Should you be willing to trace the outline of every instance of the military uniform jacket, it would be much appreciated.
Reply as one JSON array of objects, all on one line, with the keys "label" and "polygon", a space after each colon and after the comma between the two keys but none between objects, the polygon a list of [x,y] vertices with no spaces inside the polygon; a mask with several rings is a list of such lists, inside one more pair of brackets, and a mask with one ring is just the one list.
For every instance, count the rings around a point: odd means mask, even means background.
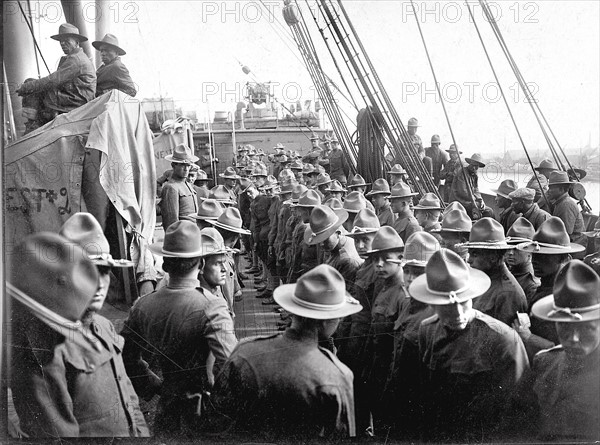
[{"label": "military uniform jacket", "polygon": [[539,228],[542,223],[552,216],[547,212],[539,207],[537,203],[533,203],[533,205],[526,211],[521,215],[525,218],[533,225],[535,232]]},{"label": "military uniform jacket", "polygon": [[386,226],[385,225],[393,227],[395,219],[395,216],[391,209],[389,202],[387,202],[384,206],[378,209],[376,213],[379,220],[381,226]]},{"label": "military uniform jacket", "polygon": [[[552,216],[558,217],[562,220],[569,235],[571,242],[581,242],[582,235],[581,233],[584,229],[584,224],[582,215],[574,199],[569,196],[567,192],[555,201]],[[585,237],[583,237],[583,243],[581,244],[585,245]]]},{"label": "military uniform jacket", "polygon": [[21,89],[25,94],[46,92],[50,93],[48,99],[44,101],[46,106],[60,112],[67,112],[87,103],[95,98],[96,86],[96,72],[92,63],[80,46],[67,55],[61,57],[56,71],[45,77],[27,82],[22,85]]},{"label": "military uniform jacket", "polygon": [[443,151],[438,147],[428,147],[426,150],[426,155],[431,159],[432,163],[432,173],[435,185],[439,185],[441,177],[441,172],[443,167],[449,159],[448,154]]},{"label": "military uniform jacket", "polygon": [[450,202],[455,201],[459,202],[467,209],[472,208],[472,202],[468,187],[464,177],[466,177],[472,193],[479,193],[478,184],[478,177],[477,173],[473,174],[469,173],[467,167],[457,168],[455,173],[450,194]]},{"label": "military uniform jacket", "polygon": [[412,214],[408,217],[404,218],[396,218],[392,226],[396,231],[399,235],[405,244],[409,236],[417,232],[422,231],[422,229],[415,217]]},{"label": "military uniform jacket", "polygon": [[528,385],[523,385],[527,391],[533,389],[540,428],[538,438],[543,441],[562,441],[592,442],[600,440],[600,380],[598,376],[600,372],[600,352],[598,348],[578,363],[568,357],[562,346],[557,346],[551,349],[539,352],[534,358],[531,373],[532,378],[527,380]]},{"label": "military uniform jacket", "polygon": [[336,150],[332,150],[329,155],[330,177],[334,180],[340,180],[348,177],[349,172],[349,168],[342,150],[338,149]]},{"label": "military uniform jacket", "polygon": [[160,204],[162,219],[162,225],[165,230],[172,224],[192,214],[198,213],[198,203],[196,193],[192,184],[183,179],[178,181],[172,178],[168,182],[164,184],[161,195],[161,200]]},{"label": "military uniform jacket", "polygon": [[303,440],[311,443],[321,437],[332,439],[355,436],[354,400],[352,387],[353,373],[329,351],[318,346],[315,339],[289,327],[284,334],[244,341],[237,347],[226,364],[215,385],[214,402],[217,411],[229,417],[233,423],[233,429],[243,433],[244,440],[289,441]]},{"label": "military uniform jacket", "polygon": [[505,264],[503,262],[502,266],[495,270],[486,272],[491,280],[491,286],[484,294],[473,300],[473,307],[478,310],[510,326],[517,317],[516,312],[526,313],[527,309],[527,302],[524,292]]},{"label": "military uniform jacket", "polygon": [[96,74],[97,78],[96,97],[98,97],[108,91],[114,89],[119,90],[133,97],[137,94],[136,88],[131,78],[128,70],[122,62],[120,57],[117,57],[108,64],[103,64],[97,69]]},{"label": "military uniform jacket", "polygon": [[251,227],[250,229],[255,237],[255,240],[266,243],[268,241],[269,225],[269,211],[272,202],[272,198],[265,195],[260,195],[251,202],[250,210],[252,217]]},{"label": "military uniform jacket", "polygon": [[69,340],[23,310],[22,315],[15,318],[22,327],[13,330],[12,370],[10,384],[22,430],[31,437],[146,437],[150,434],[139,406],[138,397],[126,372],[121,353],[123,346],[123,338],[117,334],[111,322],[102,316],[94,315],[89,330],[98,344],[99,350],[92,345],[84,345]]},{"label": "military uniform jacket", "polygon": [[527,302],[531,301],[537,289],[540,285],[540,280],[535,277],[533,269],[531,262],[523,263],[510,268],[510,271],[513,275],[523,290],[524,291]]},{"label": "military uniform jacket", "polygon": [[504,233],[507,233],[510,228],[511,228],[513,224],[521,215],[515,212],[511,206],[506,209],[502,209],[500,213],[496,219],[502,225],[504,229]]},{"label": "military uniform jacket", "polygon": [[473,434],[470,439],[485,440],[485,434],[497,426],[498,420],[506,415],[508,407],[507,403],[515,390],[515,386],[529,366],[525,349],[517,333],[506,325],[476,310],[474,318],[463,331],[452,331],[445,328],[435,315],[422,322],[419,332],[419,354],[421,367],[422,423],[426,435],[432,434],[433,438],[443,437],[444,441],[469,438],[469,433]]},{"label": "military uniform jacket", "polygon": [[[161,392],[156,422],[160,414],[173,416],[184,415],[189,405],[186,395],[199,393],[210,390],[211,373],[207,368],[207,362],[210,352],[214,357],[214,375],[218,374],[237,343],[232,319],[229,313],[225,300],[201,288],[198,280],[184,280],[171,276],[168,285],[137,300],[125,322],[122,334],[125,338],[124,360],[127,370],[135,387],[147,392]],[[148,361],[152,355],[158,356],[163,378],[162,385],[156,385],[156,377],[149,368]],[[164,407],[169,407],[170,412],[165,412]]]},{"label": "military uniform jacket", "polygon": [[269,224],[268,245],[274,247],[276,243],[276,239],[278,234],[278,218],[280,209],[282,205],[281,199],[277,195],[272,200],[272,202],[268,212],[269,218]]},{"label": "military uniform jacket", "polygon": [[329,257],[325,263],[336,269],[342,276],[345,280],[348,292],[352,293],[351,287],[355,281],[357,270],[363,261],[356,252],[352,240],[344,236],[341,236],[339,245],[331,252]]},{"label": "military uniform jacket", "polygon": [[285,203],[286,202],[281,201],[277,218],[277,231],[274,245],[277,255],[280,260],[284,260],[284,256],[282,253],[285,246],[286,237],[287,233],[286,228],[287,223],[291,216],[291,210],[290,205]]}]

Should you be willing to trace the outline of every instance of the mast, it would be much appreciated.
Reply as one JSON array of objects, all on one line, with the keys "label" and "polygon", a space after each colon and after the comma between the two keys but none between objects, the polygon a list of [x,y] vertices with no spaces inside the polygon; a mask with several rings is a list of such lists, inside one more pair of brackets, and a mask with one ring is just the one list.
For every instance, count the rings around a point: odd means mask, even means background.
[{"label": "mast", "polygon": [[[91,45],[92,35],[88,29],[88,22],[92,19],[97,20],[98,18],[99,12],[95,11],[96,17],[86,17],[84,13],[82,1],[77,0],[61,0],[61,2],[66,22],[67,22],[77,27],[82,35],[88,36],[88,41],[79,43],[86,55],[93,61],[94,51]],[[86,9],[87,14],[92,13]]]},{"label": "mast", "polygon": [[[110,32],[110,3],[106,0],[96,0],[96,16],[97,14],[95,25],[95,40],[100,41],[104,36],[104,35]],[[101,55],[99,51],[94,51],[95,55],[95,66],[98,67],[102,64]]]}]

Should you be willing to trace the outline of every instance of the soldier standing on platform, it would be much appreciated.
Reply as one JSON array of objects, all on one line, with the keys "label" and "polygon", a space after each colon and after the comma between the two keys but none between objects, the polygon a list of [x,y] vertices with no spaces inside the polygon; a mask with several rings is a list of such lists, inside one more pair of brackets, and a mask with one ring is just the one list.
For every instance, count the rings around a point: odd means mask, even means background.
[{"label": "soldier standing on platform", "polygon": [[460,165],[458,156],[463,152],[459,152],[453,143],[447,151],[445,152],[449,153],[450,158],[444,165],[440,173],[440,179],[445,180],[443,192],[444,190],[443,198],[445,202],[449,202],[452,185],[457,170]]},{"label": "soldier standing on platform", "polygon": [[[426,193],[419,202],[418,205],[413,208],[416,220],[423,230],[424,231],[430,233],[441,229],[441,225],[439,219],[441,212],[441,204],[436,194],[432,193]],[[440,236],[436,234],[435,237]]]},{"label": "soldier standing on platform", "polygon": [[417,133],[417,128],[419,127],[417,119],[413,117],[408,120],[407,129],[410,138],[413,143],[414,147],[417,152],[420,148],[424,148],[422,141],[420,137]]},{"label": "soldier standing on platform", "polygon": [[236,182],[241,176],[237,175],[233,167],[227,167],[223,173],[219,174],[219,177],[223,179],[223,187],[227,192],[231,200],[237,203],[237,195]]},{"label": "soldier standing on platform", "polygon": [[426,148],[426,155],[431,159],[432,163],[432,168],[433,180],[436,187],[440,185],[441,178],[441,173],[443,166],[447,163],[449,159],[447,154],[443,152],[440,148],[441,142],[439,135],[433,135],[431,139],[431,147]]},{"label": "soldier standing on platform", "polygon": [[569,196],[569,191],[570,187],[573,183],[569,180],[567,173],[562,171],[555,171],[550,174],[549,183],[548,197],[552,202],[554,207],[551,215],[560,218],[563,222],[571,242],[579,243],[585,246],[586,240],[582,233],[584,229],[583,217],[575,200]]},{"label": "soldier standing on platform", "polygon": [[[506,263],[509,269],[523,290],[527,301],[531,301],[537,289],[540,285],[540,280],[535,277],[532,262],[532,254],[515,248],[508,251],[506,257]],[[531,242],[535,233],[534,228],[528,220],[520,216],[513,224],[507,233],[507,242],[512,245],[517,245],[524,242]]]},{"label": "soldier standing on platform", "polygon": [[376,211],[376,213],[380,221],[381,226],[393,226],[395,219],[395,217],[390,206],[389,197],[391,194],[388,182],[382,178],[378,178],[373,184],[371,191],[366,196],[371,198],[372,203]]},{"label": "soldier standing on platform", "polygon": [[119,90],[130,96],[135,97],[137,93],[136,87],[131,78],[128,70],[122,62],[120,57],[127,53],[120,47],[117,37],[112,34],[106,34],[101,40],[92,42],[92,46],[101,53],[101,59],[103,63],[98,68],[96,72],[97,79],[96,92],[96,98],[109,91],[115,89]]},{"label": "soldier standing on platform", "polygon": [[456,209],[444,212],[440,230],[438,232],[432,231],[439,234],[442,240],[441,246],[453,251],[465,261],[467,261],[468,255],[468,249],[464,247],[464,243],[468,242],[472,226],[471,220],[464,210]]},{"label": "soldier standing on platform", "polygon": [[345,187],[347,182],[347,178],[350,172],[349,166],[336,135],[332,135],[331,142],[332,149],[329,156],[330,175],[332,179],[337,180]]},{"label": "soldier standing on platform", "polygon": [[[465,158],[467,165],[456,170],[452,185],[449,201],[457,201],[461,203],[466,210],[468,214],[472,217],[475,211],[482,211],[485,207],[481,199],[478,186],[478,177],[477,173],[480,168],[485,168],[485,164],[480,154],[476,153],[469,158]],[[477,207],[475,209],[473,201]]]}]

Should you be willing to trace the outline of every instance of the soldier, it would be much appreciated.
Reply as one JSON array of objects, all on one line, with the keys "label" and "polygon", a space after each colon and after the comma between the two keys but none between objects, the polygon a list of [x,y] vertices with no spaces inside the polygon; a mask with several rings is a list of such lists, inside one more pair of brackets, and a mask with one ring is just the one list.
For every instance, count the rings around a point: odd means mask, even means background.
[{"label": "soldier", "polygon": [[469,249],[468,263],[472,267],[486,273],[491,280],[492,286],[473,303],[474,308],[510,326],[517,317],[517,313],[527,313],[527,302],[524,292],[505,264],[506,251],[516,248],[507,243],[502,226],[495,219],[484,217],[473,224],[469,240],[464,246]]},{"label": "soldier", "polygon": [[390,200],[391,202],[391,209],[396,215],[392,226],[403,240],[406,240],[411,234],[422,230],[417,220],[413,214],[413,196],[417,196],[417,193],[412,192],[409,186],[402,182],[400,182],[392,188]]},{"label": "soldier", "polygon": [[299,184],[294,186],[293,185],[291,197],[285,204],[289,206],[290,215],[285,222],[285,234],[282,241],[281,251],[284,257],[288,275],[284,278],[284,282],[289,283],[288,277],[291,277],[292,271],[296,256],[294,239],[295,230],[297,225],[302,222],[300,211],[293,206],[298,203],[300,197],[309,190],[304,184]]},{"label": "soldier", "polygon": [[554,162],[554,161],[547,158],[544,158],[537,167],[533,169],[538,172],[542,175],[548,180],[550,179],[550,174],[555,171],[559,171]]},{"label": "soldier", "polygon": [[[441,225],[439,219],[441,212],[441,204],[438,197],[433,193],[426,193],[421,199],[418,204],[414,209],[415,218],[424,231],[429,233],[441,229]],[[397,218],[396,223],[399,222]],[[435,237],[440,236],[436,234]]]},{"label": "soldier", "polygon": [[97,314],[105,299],[108,286],[110,267],[122,262],[113,259],[108,252],[109,247],[100,227],[91,215],[78,213],[65,223],[63,231],[73,239],[68,240],[57,234],[46,232],[30,235],[12,251],[12,271],[10,281],[6,283],[9,293],[15,300],[12,313],[11,361],[10,386],[13,392],[15,406],[25,437],[42,437],[50,440],[62,437],[140,437],[150,435],[138,402],[138,398],[125,371],[121,354],[123,341],[109,321]]},{"label": "soldier", "polygon": [[552,210],[552,206],[548,197],[548,180],[545,176],[537,174],[533,176],[529,181],[526,186],[528,188],[535,189],[535,195],[534,202],[538,204],[539,208],[551,214]]},{"label": "soldier", "polygon": [[364,195],[366,191],[367,186],[371,185],[371,183],[366,183],[364,179],[361,175],[357,173],[357,174],[352,177],[348,185],[347,184],[347,189],[350,191],[357,191],[363,194]]},{"label": "soldier", "polygon": [[[511,249],[507,251],[506,259],[506,263],[509,269],[523,290],[527,301],[531,301],[537,289],[540,285],[540,280],[535,276],[532,264],[532,254],[518,249]],[[531,242],[535,233],[534,228],[528,220],[520,216],[511,227],[507,233],[507,243],[515,246],[524,242]]]},{"label": "soldier", "polygon": [[87,103],[95,98],[96,86],[96,74],[93,64],[79,45],[89,39],[79,33],[78,27],[67,23],[60,25],[58,34],[50,37],[58,41],[65,55],[61,57],[56,71],[45,77],[38,79],[28,79],[15,91],[18,95],[23,97],[23,117],[29,120],[25,124],[26,134],[54,119],[57,115],[68,112]]},{"label": "soldier", "polygon": [[213,199],[220,203],[224,207],[229,207],[237,205],[237,200],[232,199],[230,191],[223,185],[218,185],[214,187],[209,191],[209,199]]},{"label": "soldier", "polygon": [[231,200],[237,203],[237,199],[236,182],[241,176],[237,175],[233,167],[227,167],[223,173],[219,174],[219,178],[223,178],[223,187],[227,192]]},{"label": "soldier", "polygon": [[509,194],[517,189],[517,184],[511,178],[506,180],[502,181],[498,189],[493,191],[496,193],[495,202],[501,212],[494,218],[504,227],[505,234],[520,215],[516,212],[512,206],[512,199]]},{"label": "soldier", "polygon": [[593,231],[583,232],[583,233],[588,239],[588,244],[586,252],[587,254],[584,259],[584,263],[591,267],[600,277],[600,242],[597,241],[600,237],[600,218],[597,220]]},{"label": "soldier", "polygon": [[399,300],[398,317],[394,324],[394,341],[392,361],[387,381],[384,390],[381,411],[384,423],[391,428],[391,434],[406,437],[419,432],[416,428],[418,419],[417,408],[419,384],[419,358],[418,333],[421,322],[434,314],[432,307],[411,297],[408,291],[410,284],[419,276],[424,275],[427,262],[434,252],[439,250],[440,246],[436,239],[431,234],[424,232],[416,232],[409,237],[405,246],[402,260],[404,288],[407,298]]},{"label": "soldier", "polygon": [[[291,200],[294,188],[299,184],[289,181],[281,186],[280,192],[278,194],[280,203],[278,208],[278,212],[275,225],[272,221],[272,231],[269,238],[270,244],[269,249],[272,248],[276,259],[276,272],[277,279],[285,282],[289,269],[289,265],[286,260],[286,251],[287,247],[286,240],[287,233],[286,226],[292,215],[291,206]],[[271,244],[273,230],[275,232],[275,236],[274,240]]]},{"label": "soldier", "polygon": [[349,193],[345,200],[344,199],[343,207],[348,213],[348,219],[344,222],[343,226],[348,233],[353,229],[354,225],[354,220],[356,216],[359,212],[367,207],[367,201],[363,194],[359,192],[356,191]]},{"label": "soldier", "polygon": [[191,216],[195,221],[200,230],[207,227],[211,227],[210,220],[216,220],[223,212],[223,206],[217,201],[213,199],[208,198],[203,200],[199,206],[197,213]]},{"label": "soldier", "polygon": [[408,174],[406,170],[399,164],[394,164],[391,170],[387,172],[390,176],[390,183],[392,187],[401,182],[408,184]]},{"label": "soldier", "polygon": [[447,154],[443,152],[440,148],[441,142],[439,135],[433,135],[431,139],[431,146],[426,149],[426,155],[431,159],[432,163],[432,170],[433,180],[436,187],[440,185],[442,167],[447,163],[449,159]]},{"label": "soldier", "polygon": [[508,414],[508,401],[522,375],[528,368],[528,361],[524,346],[513,330],[507,326],[473,308],[473,300],[486,292],[490,286],[490,279],[484,272],[470,268],[452,251],[441,249],[433,254],[427,263],[424,274],[414,279],[409,287],[410,296],[433,307],[435,315],[423,321],[420,326],[418,336],[421,383],[418,392],[421,409],[421,439],[453,441],[490,440],[499,424],[498,420]]},{"label": "soldier", "polygon": [[337,138],[334,134],[331,141],[332,150],[329,155],[330,175],[332,179],[337,180],[345,187],[347,182],[347,178],[350,171],[348,163]]},{"label": "soldier", "polygon": [[531,378],[522,386],[535,394],[539,426],[538,438],[543,441],[564,441],[591,442],[600,440],[600,381],[598,377],[600,370],[600,280],[593,270],[578,260],[574,260],[563,267],[557,275],[552,294],[536,302],[532,309],[534,316],[555,324],[560,345],[537,354],[533,362]]},{"label": "soldier", "polygon": [[444,165],[440,173],[440,179],[444,179],[444,190],[443,198],[445,202],[450,202],[450,195],[456,171],[460,165],[459,158],[459,154],[462,154],[462,152],[458,151],[453,143],[446,152],[449,153],[450,158]]},{"label": "soldier", "polygon": [[410,138],[417,152],[419,148],[423,148],[423,144],[421,139],[417,132],[417,128],[419,127],[417,119],[413,117],[408,120],[407,129]]},{"label": "soldier", "polygon": [[239,433],[238,441],[251,441],[270,442],[287,441],[312,442],[324,439],[333,441],[355,436],[354,404],[352,386],[352,372],[329,351],[319,346],[319,341],[327,339],[336,329],[340,318],[356,313],[361,309],[360,304],[346,293],[344,280],[336,270],[326,265],[320,265],[299,278],[297,283],[280,286],[275,291],[275,299],[292,317],[291,326],[281,335],[257,338],[241,343],[233,353],[215,385],[214,400],[215,412],[223,416],[230,425],[230,432]]},{"label": "soldier", "polygon": [[[480,154],[476,153],[470,158],[465,158],[467,166],[458,168],[453,179],[451,192],[449,197],[449,201],[459,201],[471,217],[478,211],[482,211],[485,207],[481,199],[478,186],[478,177],[477,173],[480,168],[484,168],[486,164],[482,162],[482,158]],[[474,207],[474,201],[476,207]]]},{"label": "soldier", "polygon": [[[167,229],[163,243],[150,245],[152,252],[164,257],[163,269],[170,274],[169,284],[155,292],[137,300],[125,322],[122,334],[125,338],[124,359],[128,374],[136,377],[132,379],[134,386],[148,393],[161,392],[154,424],[156,435],[183,435],[197,430],[200,413],[212,383],[237,343],[231,318],[225,300],[202,287],[198,279],[198,268],[208,288],[224,279],[224,270],[219,262],[225,246],[215,244],[213,239],[203,235],[196,225],[188,221],[178,221]],[[148,354],[158,354],[163,378],[161,384],[157,385],[158,377],[150,370],[146,359]],[[214,356],[214,368],[207,367],[210,353]]]},{"label": "soldier", "polygon": [[254,241],[254,247],[263,273],[253,281],[258,290],[265,290],[267,284],[270,279],[271,275],[269,268],[268,247],[268,236],[270,228],[270,221],[269,212],[272,202],[274,196],[272,192],[276,182],[274,177],[270,176],[267,181],[260,186],[261,193],[253,200],[250,209],[252,222],[250,229],[253,235]]},{"label": "soldier", "polygon": [[204,170],[209,176],[211,180],[214,180],[214,184],[216,184],[216,178],[212,178],[213,167],[213,163],[219,162],[217,158],[213,158],[211,151],[211,146],[208,142],[204,144],[199,144],[197,148],[198,156],[198,164],[202,170]]},{"label": "soldier", "polygon": [[196,164],[191,164],[189,172],[186,181],[191,184],[196,194],[198,208],[201,202],[204,198],[208,198],[209,194],[209,190],[205,187],[200,187],[195,184],[198,178],[200,170],[199,166]]},{"label": "soldier", "polygon": [[329,197],[327,190],[329,185],[333,182],[328,173],[320,173],[317,177],[315,183],[315,189],[320,196],[323,203]]},{"label": "soldier", "polygon": [[165,160],[171,161],[173,172],[170,180],[163,185],[160,204],[162,219],[162,224],[165,231],[172,224],[180,219],[187,218],[191,215],[197,213],[198,208],[198,204],[195,191],[193,187],[186,179],[193,163],[199,159],[191,153],[191,149],[183,143],[175,147],[172,154],[165,156]]},{"label": "soldier", "polygon": [[301,161],[297,159],[291,163],[289,168],[293,171],[294,174],[297,182],[301,184],[304,183],[304,177],[303,173],[304,167]]},{"label": "soldier", "polygon": [[519,188],[509,194],[509,197],[513,200],[511,204],[514,212],[520,214],[532,224],[534,231],[538,229],[542,223],[552,216],[547,212],[539,208],[538,204],[534,202],[535,196],[535,190],[530,188]]},{"label": "soldier", "polygon": [[137,94],[136,87],[131,78],[128,70],[122,62],[120,57],[127,53],[120,47],[117,37],[112,34],[106,34],[101,40],[92,42],[92,46],[101,53],[102,65],[99,66],[96,72],[97,79],[96,92],[96,97],[100,96],[106,92],[115,89],[119,90],[133,97]]},{"label": "soldier", "polygon": [[584,227],[583,218],[575,200],[569,196],[569,190],[572,183],[569,179],[567,173],[562,171],[555,171],[550,174],[549,183],[548,197],[553,203],[553,207],[552,216],[560,218],[563,222],[571,242],[579,243],[585,245],[585,238],[582,234]]},{"label": "soldier", "polygon": [[342,185],[338,180],[333,180],[328,187],[324,189],[328,197],[324,201],[325,204],[327,201],[334,198],[343,201],[343,197],[346,191]]},{"label": "soldier", "polygon": [[390,206],[389,197],[391,194],[388,182],[384,178],[379,178],[374,182],[371,191],[365,195],[371,198],[372,203],[376,211],[381,226],[393,226],[395,218]]},{"label": "soldier", "polygon": [[292,237],[292,261],[288,277],[288,283],[292,283],[302,274],[315,267],[318,263],[316,246],[308,244],[304,242],[304,235],[308,226],[309,228],[310,215],[313,209],[322,204],[320,197],[316,191],[308,189],[298,200],[298,203],[291,205],[297,215],[299,220],[294,229]]},{"label": "soldier", "polygon": [[443,247],[453,251],[458,255],[466,262],[468,257],[468,249],[464,247],[464,243],[468,242],[473,223],[464,210],[456,209],[448,211],[448,207],[445,211],[439,231],[434,230],[432,233],[439,233],[442,240],[440,244]]}]

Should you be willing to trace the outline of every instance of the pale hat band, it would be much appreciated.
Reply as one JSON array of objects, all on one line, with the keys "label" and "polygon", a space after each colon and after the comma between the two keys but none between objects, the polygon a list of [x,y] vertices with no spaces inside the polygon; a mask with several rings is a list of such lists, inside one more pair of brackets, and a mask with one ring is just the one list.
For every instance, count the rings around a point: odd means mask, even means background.
[{"label": "pale hat band", "polygon": [[311,236],[309,237],[308,242],[310,242],[318,236],[324,233],[329,230],[335,226],[339,223],[339,218],[335,221],[334,221],[329,225],[322,229],[317,232],[312,232]]},{"label": "pale hat band", "polygon": [[106,262],[108,266],[115,267],[132,267],[135,263],[132,261],[124,259],[114,259],[110,253],[100,253],[102,254],[91,255],[87,255],[89,259],[93,262],[102,261]]},{"label": "pale hat band", "polygon": [[[37,318],[54,330],[64,336],[65,336],[64,328],[68,330],[74,335],[66,335],[66,337],[80,345],[82,343],[80,335],[90,344],[93,345],[96,350],[101,351],[101,346],[98,340],[94,338],[90,332],[83,328],[81,321],[74,322],[65,318],[41,304],[13,285],[9,282],[6,282],[6,287],[9,294],[18,301],[29,309],[33,314]],[[84,343],[84,347],[89,345]]]},{"label": "pale hat band", "polygon": [[294,294],[291,297],[291,301],[300,306],[308,309],[312,309],[320,311],[327,310],[335,310],[343,308],[347,303],[354,304],[359,304],[358,300],[354,299],[354,298],[347,294],[344,300],[337,304],[322,304],[310,302],[304,300],[299,298]]},{"label": "pale hat band", "polygon": [[362,227],[354,226],[350,233],[355,234],[369,234],[379,230],[379,228],[366,228]]},{"label": "pale hat band", "polygon": [[427,292],[437,296],[447,296],[449,299],[449,303],[453,304],[458,302],[457,298],[458,294],[459,294],[469,289],[470,285],[471,284],[468,284],[464,286],[463,287],[453,291],[438,291],[430,289],[429,285],[427,283],[426,288]]},{"label": "pale hat band", "polygon": [[[595,310],[600,309],[600,303],[595,305],[579,308],[574,308],[572,309],[568,307],[558,307],[553,304],[553,309],[548,312],[547,316],[551,317],[555,315],[566,315],[571,317],[577,320],[582,320],[583,318],[580,312],[584,313],[586,312],[590,312]],[[577,313],[572,311],[577,309]]]}]

